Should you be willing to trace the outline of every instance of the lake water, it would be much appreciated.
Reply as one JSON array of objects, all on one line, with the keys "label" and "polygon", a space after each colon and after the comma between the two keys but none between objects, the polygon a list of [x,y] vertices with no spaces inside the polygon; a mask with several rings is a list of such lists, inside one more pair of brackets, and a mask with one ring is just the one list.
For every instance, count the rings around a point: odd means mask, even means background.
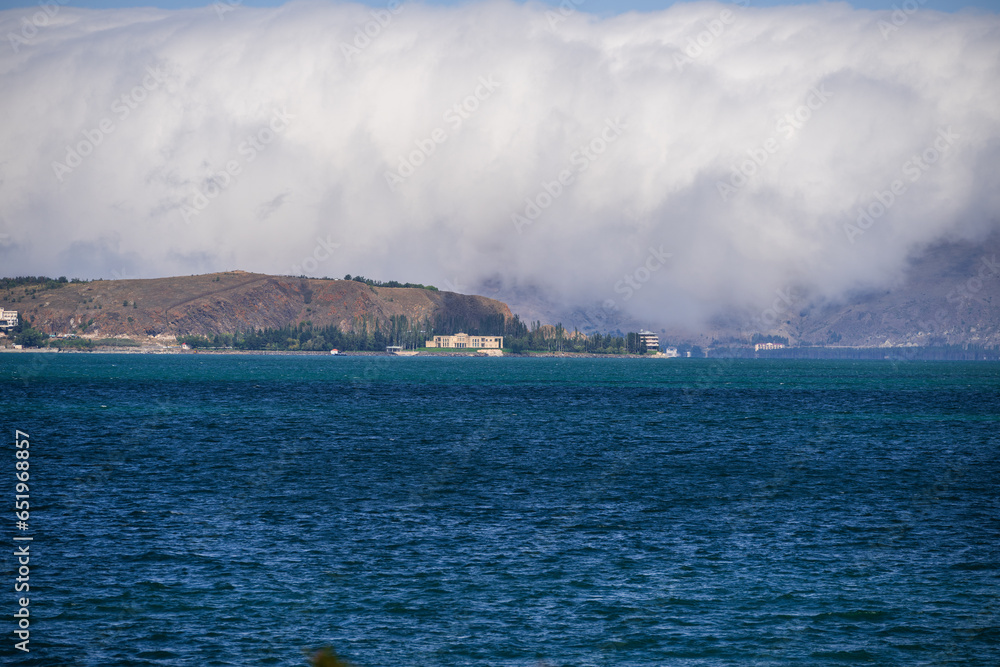
[{"label": "lake water", "polygon": [[[1000,364],[778,361],[62,354],[0,354],[5,523],[9,555],[18,536],[31,536],[30,654],[14,649],[16,556],[3,557],[1,657],[16,665],[306,665],[303,651],[328,645],[360,667],[412,665],[997,665],[1000,659]],[[31,515],[27,532],[14,528],[15,428],[30,434]]]}]

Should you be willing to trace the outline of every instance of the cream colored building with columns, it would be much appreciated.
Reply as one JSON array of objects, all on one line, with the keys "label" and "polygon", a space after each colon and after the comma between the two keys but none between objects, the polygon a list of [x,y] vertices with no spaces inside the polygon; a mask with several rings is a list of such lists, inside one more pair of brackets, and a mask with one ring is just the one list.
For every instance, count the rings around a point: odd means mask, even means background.
[{"label": "cream colored building with columns", "polygon": [[425,343],[427,348],[457,348],[480,349],[501,349],[503,346],[503,336],[471,336],[462,332],[452,335],[434,336],[433,340],[429,340]]}]

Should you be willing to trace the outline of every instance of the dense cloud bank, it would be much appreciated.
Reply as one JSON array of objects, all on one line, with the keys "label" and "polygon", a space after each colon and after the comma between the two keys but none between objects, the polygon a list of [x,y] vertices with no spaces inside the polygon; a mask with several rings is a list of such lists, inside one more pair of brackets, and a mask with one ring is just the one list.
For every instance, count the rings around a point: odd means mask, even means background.
[{"label": "dense cloud bank", "polygon": [[198,10],[81,10],[60,6],[0,12],[0,274],[152,277],[238,268],[263,272],[339,276],[349,273],[471,291],[484,284],[507,288],[541,287],[559,301],[585,307],[599,302],[660,324],[693,323],[727,306],[764,308],[789,289],[833,300],[860,288],[890,286],[913,255],[939,240],[980,238],[998,226],[1000,145],[1000,17],[994,14],[939,14],[905,2],[897,12],[858,11],[843,3],[766,9],[705,2],[599,20],[567,0],[562,8],[489,1],[451,8],[389,3],[383,10],[351,4],[296,2],[272,10],[221,3]]}]

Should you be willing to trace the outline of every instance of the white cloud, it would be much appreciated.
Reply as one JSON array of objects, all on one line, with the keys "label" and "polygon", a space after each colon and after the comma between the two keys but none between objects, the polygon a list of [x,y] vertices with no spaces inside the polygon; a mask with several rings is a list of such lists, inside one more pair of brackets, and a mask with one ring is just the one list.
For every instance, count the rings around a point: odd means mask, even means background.
[{"label": "white cloud", "polygon": [[[855,10],[842,3],[760,9],[713,3],[678,4],[666,11],[602,19],[577,11],[554,22],[551,7],[488,2],[449,8],[408,5],[374,15],[368,6],[307,2],[272,9],[87,11],[64,7],[28,40],[22,31],[27,10],[0,11],[0,212],[0,273],[109,276],[116,271],[147,277],[229,269],[289,273],[326,237],[339,244],[311,274],[337,276],[347,273],[428,283],[538,285],[571,305],[613,300],[627,312],[663,323],[689,322],[727,306],[769,303],[776,289],[795,286],[832,299],[854,288],[890,284],[913,253],[942,238],[976,238],[997,227],[1000,205],[992,172],[1000,150],[1000,17],[993,14],[917,12],[888,36],[879,26],[890,14]],[[860,236],[847,226],[897,179],[906,188]],[[661,245],[673,256],[627,298],[621,284]],[[931,163],[912,172],[911,157],[931,150],[944,127],[958,136]],[[519,232],[511,216],[526,211],[526,199],[552,203]],[[401,158],[414,169],[390,190],[385,174],[399,171]],[[537,199],[563,173],[572,176],[556,197]],[[614,140],[599,140],[607,123],[618,118],[625,128]]]}]

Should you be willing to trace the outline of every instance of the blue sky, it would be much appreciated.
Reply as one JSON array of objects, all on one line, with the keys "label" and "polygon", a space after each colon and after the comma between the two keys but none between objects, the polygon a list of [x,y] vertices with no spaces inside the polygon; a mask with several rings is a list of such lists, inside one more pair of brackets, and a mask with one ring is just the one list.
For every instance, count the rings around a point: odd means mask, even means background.
[{"label": "blue sky", "polygon": [[[76,7],[97,8],[114,8],[148,6],[167,8],[182,8],[199,7],[214,4],[209,0],[65,0],[59,4]],[[579,7],[584,11],[604,15],[621,13],[632,10],[647,11],[665,8],[675,4],[670,0],[586,0]],[[978,8],[995,12],[1000,11],[1000,0],[924,0],[921,4],[924,8],[950,12],[968,8]],[[852,0],[849,4],[857,8],[876,9],[892,9],[894,4],[901,5],[904,0]],[[40,4],[40,0],[0,0],[0,8],[32,7]],[[792,0],[752,0],[752,6],[763,6],[811,4]],[[284,4],[279,0],[243,0],[243,6],[273,6]],[[457,5],[466,3],[458,0],[428,0],[425,4],[438,5]],[[385,0],[361,0],[362,4],[377,6],[386,4]],[[551,0],[545,4],[559,5],[557,1]]]}]

